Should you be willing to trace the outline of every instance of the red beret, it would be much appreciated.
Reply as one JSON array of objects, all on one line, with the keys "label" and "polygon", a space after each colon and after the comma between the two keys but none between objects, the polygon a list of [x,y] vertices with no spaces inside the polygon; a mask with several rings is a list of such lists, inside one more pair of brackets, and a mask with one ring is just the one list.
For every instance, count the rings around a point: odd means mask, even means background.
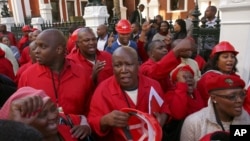
[{"label": "red beret", "polygon": [[24,25],[22,28],[22,32],[31,32],[32,30],[32,28],[28,25]]},{"label": "red beret", "polygon": [[188,65],[180,65],[178,66],[173,70],[172,71],[170,74],[171,75],[171,79],[173,82],[177,81],[177,76],[180,70],[181,71],[187,71],[191,72],[191,73],[194,77],[194,72],[190,66]]},{"label": "red beret", "polygon": [[228,132],[222,131],[214,131],[216,132],[209,133],[202,137],[199,141],[205,141],[218,140],[229,141],[230,134]]},{"label": "red beret", "polygon": [[243,90],[245,86],[245,82],[238,76],[232,75],[219,74],[218,74],[214,75],[214,76],[210,78],[205,82],[207,87],[207,91],[210,92],[216,90],[228,89],[243,88]]}]

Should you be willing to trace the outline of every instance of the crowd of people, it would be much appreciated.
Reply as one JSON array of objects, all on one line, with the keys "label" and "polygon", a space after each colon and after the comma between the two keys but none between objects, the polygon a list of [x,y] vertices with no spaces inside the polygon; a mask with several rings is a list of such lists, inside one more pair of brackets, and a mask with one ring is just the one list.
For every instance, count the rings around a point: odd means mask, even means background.
[{"label": "crowd of people", "polygon": [[[209,59],[207,61],[197,54],[197,45],[191,35],[193,25],[188,25],[188,19],[177,19],[174,24],[174,30],[170,33],[170,24],[159,15],[156,16],[156,20],[152,23],[142,20],[141,14],[145,5],[140,5],[134,16],[130,20],[122,19],[115,25],[116,34],[108,33],[107,26],[102,24],[98,26],[96,32],[88,27],[75,26],[71,28],[68,41],[60,30],[54,29],[47,29],[43,31],[25,25],[22,29],[23,37],[17,42],[13,33],[6,31],[6,25],[0,24],[0,101],[0,128],[0,138],[4,139],[9,134],[20,139],[38,141],[75,141],[79,140],[90,141],[112,141],[139,140],[192,141],[228,140],[230,125],[250,124],[250,89],[237,73],[237,54],[239,53],[229,41],[221,41],[210,49]],[[212,24],[215,19],[216,8],[210,5],[206,11],[209,28]],[[17,130],[10,130],[13,126]]]}]

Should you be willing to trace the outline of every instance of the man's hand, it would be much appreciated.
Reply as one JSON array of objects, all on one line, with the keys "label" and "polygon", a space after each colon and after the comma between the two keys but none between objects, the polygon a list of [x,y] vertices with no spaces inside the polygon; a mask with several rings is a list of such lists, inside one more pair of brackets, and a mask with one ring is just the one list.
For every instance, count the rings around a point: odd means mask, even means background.
[{"label": "man's hand", "polygon": [[11,107],[9,117],[12,120],[22,122],[28,124],[29,124],[34,121],[36,117],[37,117],[39,113],[42,109],[43,105],[51,98],[47,97],[43,98],[39,96],[27,96],[22,98],[14,100],[11,104]]},{"label": "man's hand", "polygon": [[102,131],[104,131],[104,133],[107,129],[108,131],[108,128],[113,127],[123,127],[127,126],[127,123],[129,118],[129,114],[127,113],[126,113],[119,111],[115,110],[113,111],[112,112],[105,115],[101,118],[101,123],[100,121]]},{"label": "man's hand", "polygon": [[113,33],[114,32],[112,32],[109,37],[108,39],[108,43],[107,47],[111,47],[115,39]]},{"label": "man's hand", "polygon": [[190,37],[186,37],[186,38],[181,40],[176,46],[176,47],[173,48],[173,51],[176,57],[180,57],[180,54],[183,52],[189,51],[193,51],[194,46],[194,42]]},{"label": "man's hand", "polygon": [[83,139],[87,136],[90,135],[91,131],[89,126],[87,125],[75,125],[70,131],[72,135],[72,137],[76,138]]},{"label": "man's hand", "polygon": [[106,61],[100,61],[98,59],[93,67],[92,78],[95,83],[97,82],[98,74],[104,67],[106,65]]},{"label": "man's hand", "polygon": [[164,125],[166,121],[168,116],[166,115],[168,114],[162,113],[153,113],[157,120],[161,126],[162,128],[163,126]]}]

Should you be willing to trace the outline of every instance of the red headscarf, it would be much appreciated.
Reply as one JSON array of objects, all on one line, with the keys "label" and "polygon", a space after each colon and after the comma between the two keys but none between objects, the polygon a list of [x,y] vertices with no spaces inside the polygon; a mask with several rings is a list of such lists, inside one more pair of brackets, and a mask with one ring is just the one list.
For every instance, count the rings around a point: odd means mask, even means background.
[{"label": "red headscarf", "polygon": [[178,81],[177,80],[177,76],[180,70],[181,71],[186,71],[191,72],[191,73],[194,77],[194,72],[190,66],[188,65],[181,65],[179,66],[173,70],[172,71],[170,74],[171,76],[171,80],[174,82]]},{"label": "red headscarf", "polygon": [[23,87],[19,89],[8,99],[0,110],[0,119],[8,119],[11,106],[11,104],[14,100],[22,98],[28,96],[41,96],[43,98],[47,96],[46,93],[42,90],[38,90],[31,87]]}]

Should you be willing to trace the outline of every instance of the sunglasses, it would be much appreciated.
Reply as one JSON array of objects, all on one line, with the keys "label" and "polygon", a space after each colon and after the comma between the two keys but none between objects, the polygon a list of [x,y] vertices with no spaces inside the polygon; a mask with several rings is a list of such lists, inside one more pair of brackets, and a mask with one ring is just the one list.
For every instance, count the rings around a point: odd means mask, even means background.
[{"label": "sunglasses", "polygon": [[245,100],[246,94],[245,92],[242,92],[238,94],[226,95],[212,94],[214,95],[222,98],[227,99],[234,102],[239,98],[243,100],[244,98]]}]

